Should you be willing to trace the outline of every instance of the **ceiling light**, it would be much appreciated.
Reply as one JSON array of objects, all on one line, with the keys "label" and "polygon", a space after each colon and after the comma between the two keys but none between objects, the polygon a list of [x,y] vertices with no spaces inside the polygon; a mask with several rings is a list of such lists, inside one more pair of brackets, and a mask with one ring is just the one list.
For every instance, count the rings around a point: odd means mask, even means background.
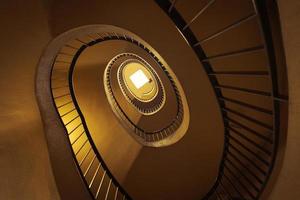
[{"label": "ceiling light", "polygon": [[138,89],[145,85],[145,84],[149,82],[149,80],[142,70],[140,69],[139,69],[130,76],[130,79],[136,88]]}]

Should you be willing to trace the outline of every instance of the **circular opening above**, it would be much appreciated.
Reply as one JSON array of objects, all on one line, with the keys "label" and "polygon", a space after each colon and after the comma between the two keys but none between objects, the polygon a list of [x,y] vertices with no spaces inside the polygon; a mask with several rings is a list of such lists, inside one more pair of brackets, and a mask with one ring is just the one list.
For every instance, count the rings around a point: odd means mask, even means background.
[{"label": "circular opening above", "polygon": [[[131,52],[117,54],[109,61],[105,69],[103,79],[105,91],[108,101],[116,117],[128,132],[136,139],[144,145],[154,147],[159,147],[173,144],[183,137],[186,132],[189,122],[189,114],[185,96],[179,82],[168,66],[168,69],[150,52],[144,53],[145,49],[131,45]],[[134,53],[138,52],[141,56]]]},{"label": "circular opening above", "polygon": [[158,89],[157,82],[154,76],[150,70],[141,63],[133,61],[126,64],[125,65],[122,69],[122,76],[125,83],[125,85],[128,91],[137,99],[144,102],[148,102],[153,100],[156,96],[158,92]]}]

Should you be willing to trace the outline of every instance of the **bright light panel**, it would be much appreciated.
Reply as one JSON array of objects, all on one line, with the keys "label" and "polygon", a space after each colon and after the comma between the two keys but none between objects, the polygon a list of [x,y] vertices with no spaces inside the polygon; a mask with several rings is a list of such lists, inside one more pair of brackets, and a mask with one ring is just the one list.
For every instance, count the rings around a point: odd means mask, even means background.
[{"label": "bright light panel", "polygon": [[139,69],[130,76],[130,79],[136,88],[138,89],[140,88],[148,82],[149,82],[149,80],[142,70],[140,69]]}]

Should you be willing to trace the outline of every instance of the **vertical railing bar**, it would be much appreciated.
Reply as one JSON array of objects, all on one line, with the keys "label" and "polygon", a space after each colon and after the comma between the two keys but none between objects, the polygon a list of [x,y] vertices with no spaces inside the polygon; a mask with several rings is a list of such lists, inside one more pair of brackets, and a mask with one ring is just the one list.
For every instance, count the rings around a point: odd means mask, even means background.
[{"label": "vertical railing bar", "polygon": [[204,38],[194,45],[195,46],[202,44],[205,42],[206,42],[217,37],[230,30],[235,28],[244,23],[250,20],[255,17],[256,17],[256,13],[252,13],[247,16],[227,26],[213,34]]},{"label": "vertical railing bar", "polygon": [[168,13],[172,13],[171,12],[173,8],[177,2],[177,0],[173,0],[170,7],[169,6]]},{"label": "vertical railing bar", "polygon": [[259,77],[264,77],[269,75],[268,72],[269,71],[221,71],[217,70],[219,71],[213,71],[209,73],[208,74],[208,75],[219,76],[219,75],[222,76],[224,75],[229,76],[237,77],[241,76],[242,78],[242,76]]},{"label": "vertical railing bar", "polygon": [[106,32],[104,34],[110,39],[112,39],[112,37],[110,33]]},{"label": "vertical railing bar", "polygon": [[[247,170],[249,174],[255,178],[261,185],[263,182],[256,174],[255,176],[255,173],[250,170],[242,161],[239,161],[241,160],[237,158],[233,153],[229,152],[228,151],[228,155],[229,155],[235,159],[233,160],[236,160],[243,168]],[[230,160],[232,162],[230,158],[227,157],[227,160]]]},{"label": "vertical railing bar", "polygon": [[73,108],[69,111],[68,111],[59,117],[64,117],[69,114],[73,112],[74,111],[76,111],[76,108],[75,107]]},{"label": "vertical railing bar", "polygon": [[87,35],[86,36],[91,39],[91,42],[95,42],[96,39],[90,35],[89,34]]},{"label": "vertical railing bar", "polygon": [[101,164],[100,161],[93,176],[91,181],[89,185],[89,188],[91,188],[91,186],[92,186],[97,174],[98,174],[99,169],[100,169]]},{"label": "vertical railing bar", "polygon": [[236,179],[240,186],[254,199],[255,199],[255,197],[248,189],[244,184],[236,175],[225,163],[225,167],[230,174],[231,174],[234,179]]},{"label": "vertical railing bar", "polygon": [[271,156],[271,152],[258,144],[259,143],[254,142],[253,140],[249,138],[244,134],[243,134],[240,132],[231,127],[230,128],[230,124],[228,128],[227,126],[226,129],[227,129],[239,136],[249,143],[256,147],[257,148],[262,151],[269,156]]},{"label": "vertical railing bar", "polygon": [[257,160],[258,160],[262,163],[267,166],[269,166],[269,162],[265,160],[262,158],[252,150],[248,147],[242,143],[237,139],[230,135],[229,134],[229,138],[239,145],[241,147],[246,150],[246,151],[250,153],[254,156],[255,156]]},{"label": "vertical railing bar", "polygon": [[217,199],[223,200],[223,199],[220,195],[217,189],[216,192]]},{"label": "vertical railing bar", "polygon": [[119,190],[118,186],[116,186],[115,197],[114,195],[114,200],[117,200],[118,194],[118,190]]},{"label": "vertical railing bar", "polygon": [[[266,172],[263,170],[247,156],[235,147],[230,143],[228,143],[231,148],[233,149],[240,155],[244,158],[250,163],[259,171],[264,175],[266,175]],[[230,153],[230,150],[229,151]]]},{"label": "vertical railing bar", "polygon": [[[76,48],[70,45],[65,45],[64,47],[72,48],[73,49],[78,50],[75,55],[71,63],[69,71],[68,79],[62,79],[60,80],[68,81],[70,89],[70,94],[64,94],[66,95],[70,95],[73,101],[65,102],[70,100],[68,99],[64,99],[64,103],[60,105],[62,107],[70,103],[74,103],[74,105],[77,109],[78,113],[78,116],[76,116],[72,119],[66,123],[61,117],[61,122],[65,125],[65,129],[68,131],[68,125],[73,125],[75,120],[79,118],[80,120],[80,124],[76,124],[76,128],[71,131],[75,131],[82,124],[87,138],[83,143],[84,144],[79,144],[80,148],[75,152],[73,147],[73,152],[74,152],[73,156],[77,163],[83,179],[87,174],[90,170],[93,164],[96,157],[101,160],[101,164],[104,168],[104,173],[102,179],[102,181],[99,186],[97,192],[97,198],[99,194],[102,187],[103,182],[107,174],[112,182],[116,181],[116,184],[120,186],[111,174],[101,156],[95,149],[95,145],[92,140],[88,129],[83,116],[80,110],[74,94],[73,88],[72,77],[73,72],[76,60],[80,54],[87,46],[83,45],[79,48]],[[95,155],[92,162],[89,165],[87,169],[83,175],[82,172],[82,164],[86,162],[92,150],[93,150]],[[64,61],[60,61],[56,60],[54,63],[57,68],[60,66],[67,66]],[[79,164],[78,162],[79,160],[77,154],[82,151],[84,156]],[[54,100],[60,98],[60,96],[54,97],[52,92],[52,96],[55,104],[56,105],[58,101]],[[58,83],[52,84],[54,81],[54,79],[51,79],[50,86],[55,85],[59,85]],[[126,194],[126,191],[123,191],[121,187],[122,194]],[[85,179],[86,186],[88,186],[87,180]],[[82,133],[78,137],[82,139]],[[56,111],[60,114],[57,106]],[[107,36],[111,39],[113,38],[110,35]],[[91,42],[86,45],[95,44]],[[86,43],[80,40],[81,43]],[[63,116],[67,115],[64,112]],[[75,139],[76,143],[78,138],[77,138]],[[99,40],[94,42],[100,42]],[[85,150],[88,147],[87,152]],[[92,193],[91,195],[95,196]],[[83,147],[84,151],[83,153]]]},{"label": "vertical railing bar", "polygon": [[262,134],[258,132],[240,123],[235,120],[232,119],[228,117],[226,117],[225,120],[227,120],[232,123],[242,128],[250,133],[251,133],[268,142],[272,144],[274,142],[267,137],[262,135],[260,135]]},{"label": "vertical railing bar", "polygon": [[160,134],[156,134],[157,141],[159,141],[160,140],[159,135]]},{"label": "vertical railing bar", "polygon": [[110,179],[107,191],[105,196],[105,200],[107,200],[109,193],[112,181],[112,179]]},{"label": "vertical railing bar", "polygon": [[115,32],[113,32],[114,36],[118,39],[120,38],[118,34]]},{"label": "vertical railing bar", "polygon": [[184,31],[186,29],[202,14],[203,13],[214,3],[217,1],[215,0],[210,0],[195,16],[184,26],[182,30]]},{"label": "vertical railing bar", "polygon": [[271,131],[273,131],[273,127],[260,121],[248,116],[241,113],[232,109],[228,108],[222,108],[223,111],[229,112],[234,114],[249,121],[259,125]]},{"label": "vertical railing bar", "polygon": [[162,140],[164,137],[162,131],[159,132],[161,133],[159,133],[161,137]]},{"label": "vertical railing bar", "polygon": [[85,130],[83,130],[81,134],[71,143],[71,145],[75,144],[79,139],[85,132]]},{"label": "vertical railing bar", "polygon": [[79,165],[80,166],[81,166],[91,151],[92,149],[92,147],[90,147],[88,151],[80,162]]},{"label": "vertical railing bar", "polygon": [[95,196],[95,198],[96,200],[98,196],[103,183],[104,179],[106,175],[106,169],[103,174],[98,188]]},{"label": "vertical railing bar", "polygon": [[67,94],[60,95],[55,97],[53,96],[54,99],[56,99],[64,97],[70,95],[70,93],[65,93]]},{"label": "vertical railing bar", "polygon": [[[273,119],[273,124],[272,137],[273,137],[270,141],[274,152],[272,156],[272,161],[268,168],[267,172],[260,169],[255,163],[255,161],[253,161],[246,156],[240,151],[234,147],[233,148],[239,156],[242,155],[245,159],[245,163],[249,164],[246,160],[248,161],[261,172],[265,175],[263,185],[265,186],[269,178],[271,172],[274,166],[276,155],[278,138],[279,120],[278,114],[280,110],[278,101],[282,99],[276,99],[278,96],[278,86],[276,72],[276,66],[274,50],[272,38],[272,32],[269,30],[270,28],[268,16],[269,15],[267,7],[268,6],[267,1],[252,0],[254,5],[255,15],[257,15],[259,19],[261,24],[262,34],[265,38],[264,44],[262,49],[267,50],[267,52],[269,63],[269,70],[271,75],[272,91],[268,96],[272,98],[273,102],[273,110],[268,113],[272,115],[274,114]],[[177,28],[181,29],[181,26],[185,28],[189,26],[184,21],[175,8],[169,16],[174,22]],[[192,44],[196,44],[197,40],[192,32],[188,28],[188,32],[184,32],[185,38],[188,42]],[[160,3],[159,0],[155,1],[167,12],[170,2]],[[209,73],[209,60],[205,58],[204,52],[203,55],[197,56],[204,58],[201,62],[208,65],[207,70]],[[202,50],[200,46],[199,48],[193,50],[198,54],[202,54]],[[258,199],[264,188],[263,186],[261,190],[255,199]],[[217,94],[222,95],[220,89],[215,89]],[[214,76],[209,79],[215,79],[215,76]],[[230,180],[225,174],[224,177]],[[254,170],[252,167],[249,169]],[[225,141],[226,144],[229,141]],[[254,133],[249,130],[249,132]],[[247,126],[244,127],[248,128]],[[230,152],[229,150],[226,151]],[[228,121],[225,122],[228,123]]]},{"label": "vertical railing bar", "polygon": [[88,166],[85,172],[84,173],[84,177],[85,177],[93,164],[96,158],[96,154],[95,154]]},{"label": "vertical railing bar", "polygon": [[262,45],[257,46],[248,48],[247,48],[240,50],[224,53],[223,53],[216,55],[211,56],[206,58],[201,61],[203,62],[208,62],[212,60],[221,59],[230,57],[237,56],[245,54],[264,50],[264,46]]},{"label": "vertical railing bar", "polygon": [[63,46],[74,49],[77,51],[79,48],[71,46],[72,45],[67,44]]},{"label": "vertical railing bar", "polygon": [[227,101],[231,103],[238,104],[238,105],[246,107],[254,110],[260,112],[271,115],[273,114],[272,111],[268,110],[264,108],[258,107],[244,102],[229,98],[225,97],[220,97],[219,99],[223,101]]},{"label": "vertical railing bar", "polygon": [[225,178],[230,184],[231,186],[232,184],[232,187],[237,193],[240,197],[244,197],[243,196],[240,192],[232,182],[225,174],[225,172],[223,175]]},{"label": "vertical railing bar", "polygon": [[103,36],[103,40],[106,40],[108,37],[110,40],[110,36],[107,32],[103,32],[101,35]]},{"label": "vertical railing bar", "polygon": [[100,37],[96,39],[98,40],[100,40],[98,39],[103,40],[103,36],[98,33],[95,34],[99,36]]},{"label": "vertical railing bar", "polygon": [[86,46],[87,46],[89,45],[85,42],[84,42],[81,40],[77,38],[75,40],[81,43]]},{"label": "vertical railing bar", "polygon": [[226,194],[227,192],[227,194],[231,200],[232,198],[232,197],[230,193],[224,185],[223,185],[222,181],[223,180],[219,181],[219,183],[221,187],[223,190],[223,192],[224,190]]},{"label": "vertical railing bar", "polygon": [[133,44],[134,40],[131,36],[130,38],[130,39]]},{"label": "vertical railing bar", "polygon": [[77,116],[65,124],[66,127],[68,125],[75,120],[80,117],[79,115]]},{"label": "vertical railing bar", "polygon": [[72,100],[70,101],[69,101],[57,107],[57,109],[61,109],[60,108],[73,102]]},{"label": "vertical railing bar", "polygon": [[269,97],[270,95],[270,93],[268,92],[257,90],[245,88],[238,87],[226,85],[218,85],[214,86],[215,88],[222,89],[226,89],[233,90],[241,92],[245,92],[250,94],[264,96]]},{"label": "vertical railing bar", "polygon": [[77,155],[85,145],[88,141],[87,137],[85,141],[75,154],[77,157]]},{"label": "vertical railing bar", "polygon": [[288,103],[288,97],[284,97],[283,99],[283,97],[279,97],[273,96],[273,100],[278,101],[284,103]]},{"label": "vertical railing bar", "polygon": [[68,133],[69,136],[78,128],[83,124],[81,123],[80,122],[77,126]]},{"label": "vertical railing bar", "polygon": [[[225,160],[231,164],[229,165],[232,165],[239,173],[252,187],[256,190],[257,193],[259,190],[259,189],[245,174],[240,170],[242,169],[240,169],[233,163],[228,159]],[[227,164],[225,162],[225,168]],[[229,167],[228,165],[227,167]]]}]

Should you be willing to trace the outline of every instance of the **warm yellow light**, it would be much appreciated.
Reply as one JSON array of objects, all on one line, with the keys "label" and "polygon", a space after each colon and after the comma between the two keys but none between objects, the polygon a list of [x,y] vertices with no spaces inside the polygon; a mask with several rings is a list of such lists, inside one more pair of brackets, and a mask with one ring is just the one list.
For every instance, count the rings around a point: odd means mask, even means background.
[{"label": "warm yellow light", "polygon": [[121,73],[126,87],[131,94],[137,99],[144,102],[148,102],[152,100],[157,96],[158,90],[157,83],[154,77],[154,74],[145,66],[142,63],[138,62],[129,62],[123,68]]},{"label": "warm yellow light", "polygon": [[140,69],[139,69],[130,76],[130,79],[136,88],[139,89],[145,85],[145,84],[149,82],[149,80],[142,70]]}]

